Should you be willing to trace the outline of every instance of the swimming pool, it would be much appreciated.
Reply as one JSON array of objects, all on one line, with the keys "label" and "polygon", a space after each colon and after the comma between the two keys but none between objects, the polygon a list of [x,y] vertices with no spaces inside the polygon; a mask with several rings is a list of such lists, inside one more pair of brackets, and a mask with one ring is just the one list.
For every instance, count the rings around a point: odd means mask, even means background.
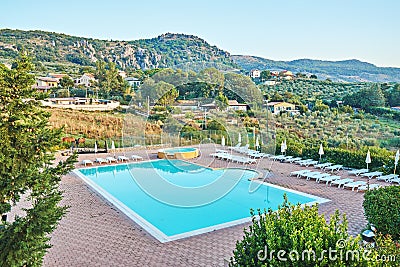
[{"label": "swimming pool", "polygon": [[118,208],[161,242],[166,242],[250,221],[250,208],[271,208],[275,210],[283,201],[283,193],[286,193],[291,203],[308,204],[327,201],[317,197],[267,184],[261,184],[255,192],[249,193],[250,179],[258,176],[259,173],[251,170],[237,169],[212,169],[179,160],[157,160],[153,161],[87,168],[75,170],[76,174]]},{"label": "swimming pool", "polygon": [[158,152],[158,158],[162,159],[166,158],[175,159],[191,159],[195,158],[199,156],[199,151],[197,148],[189,147],[177,147],[179,148],[160,149]]}]

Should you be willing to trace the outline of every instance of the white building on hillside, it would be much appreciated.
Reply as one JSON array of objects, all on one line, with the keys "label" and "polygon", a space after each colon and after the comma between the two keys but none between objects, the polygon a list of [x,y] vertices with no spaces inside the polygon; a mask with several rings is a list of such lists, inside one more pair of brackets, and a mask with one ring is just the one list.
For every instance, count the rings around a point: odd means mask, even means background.
[{"label": "white building on hillside", "polygon": [[82,85],[86,87],[88,87],[92,86],[95,79],[94,75],[89,73],[86,73],[81,76],[81,77],[74,80],[75,85],[77,86]]},{"label": "white building on hillside", "polygon": [[260,78],[261,73],[260,70],[256,69],[254,69],[250,71],[250,77],[253,78]]},{"label": "white building on hillside", "polygon": [[134,77],[126,77],[125,79],[131,86],[132,87],[139,87],[141,83],[142,82],[138,79]]}]

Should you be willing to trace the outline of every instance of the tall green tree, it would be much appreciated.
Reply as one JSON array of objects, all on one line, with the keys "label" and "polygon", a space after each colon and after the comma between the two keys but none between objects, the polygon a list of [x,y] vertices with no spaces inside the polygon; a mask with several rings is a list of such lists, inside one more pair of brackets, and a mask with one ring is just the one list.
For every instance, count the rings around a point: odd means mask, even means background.
[{"label": "tall green tree", "polygon": [[72,156],[63,162],[53,166],[54,156],[52,152],[54,147],[60,143],[61,129],[54,130],[50,129],[48,122],[50,114],[41,108],[40,102],[34,100],[36,95],[32,87],[35,78],[30,73],[33,67],[30,60],[26,55],[21,55],[20,59],[16,60],[11,70],[0,64],[0,198],[0,214],[7,214],[19,204],[21,200],[26,200],[29,204],[20,216],[1,223],[0,230],[0,266],[40,266],[46,251],[50,246],[49,241],[49,235],[56,227],[58,222],[66,211],[66,207],[59,205],[62,195],[58,188],[61,177],[72,169],[76,157]]},{"label": "tall green tree", "polygon": [[227,108],[229,104],[228,99],[222,92],[219,92],[218,96],[215,98],[216,102],[216,104],[219,110],[223,110]]},{"label": "tall green tree", "polygon": [[[261,104],[263,101],[263,97],[260,91],[253,82],[250,77],[238,74],[232,73],[225,73],[225,79],[224,83],[225,85],[225,89],[233,92],[246,102],[249,103],[256,103]],[[229,94],[229,92],[224,92],[225,96]]]},{"label": "tall green tree", "polygon": [[371,86],[363,89],[359,91],[348,95],[344,97],[344,103],[351,106],[361,108],[368,111],[371,107],[383,107],[385,104],[385,98],[383,93],[379,85],[375,84]]},{"label": "tall green tree", "polygon": [[69,76],[65,76],[61,78],[60,83],[61,87],[66,88],[72,87],[74,86],[74,82]]},{"label": "tall green tree", "polygon": [[400,106],[400,84],[396,84],[392,89],[388,90],[385,91],[385,96],[390,107],[399,106]]},{"label": "tall green tree", "polygon": [[204,69],[199,72],[198,75],[197,79],[202,82],[205,82],[212,85],[219,90],[222,90],[224,86],[224,74],[216,69],[214,68],[206,68],[208,69]]},{"label": "tall green tree", "polygon": [[267,80],[272,77],[272,76],[269,70],[263,70],[262,72],[261,70],[260,77],[261,81],[263,81]]}]

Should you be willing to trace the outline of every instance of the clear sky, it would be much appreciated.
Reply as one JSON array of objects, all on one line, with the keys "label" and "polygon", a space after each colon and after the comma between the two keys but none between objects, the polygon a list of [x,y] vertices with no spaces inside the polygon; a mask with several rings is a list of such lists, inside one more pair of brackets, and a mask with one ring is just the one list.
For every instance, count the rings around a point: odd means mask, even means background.
[{"label": "clear sky", "polygon": [[304,58],[327,60],[359,59],[380,66],[400,67],[400,0],[298,0],[275,1],[267,0],[240,1],[230,0],[140,0],[71,0],[67,1],[41,0],[0,0],[0,28],[7,28],[29,30],[38,29],[94,38],[128,40],[155,37],[166,32],[193,34],[233,54],[254,55],[276,60],[290,60]]}]

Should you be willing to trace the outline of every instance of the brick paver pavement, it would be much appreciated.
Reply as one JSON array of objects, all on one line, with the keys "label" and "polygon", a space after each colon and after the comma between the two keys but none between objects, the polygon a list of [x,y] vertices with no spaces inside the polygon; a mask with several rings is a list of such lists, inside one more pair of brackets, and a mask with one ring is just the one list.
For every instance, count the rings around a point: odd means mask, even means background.
[{"label": "brick paver pavement", "polygon": [[[45,256],[44,266],[206,266],[224,266],[224,259],[229,259],[235,246],[235,242],[243,236],[243,229],[248,223],[166,243],[161,243],[149,234],[88,186],[79,178],[71,173],[62,178],[61,188],[64,192],[64,198],[61,204],[70,206],[69,211],[51,237],[51,242],[53,246]],[[273,174],[267,180],[267,182],[332,200],[320,205],[320,212],[326,215],[327,219],[336,209],[346,213],[349,221],[349,232],[356,235],[366,224],[362,209],[363,194],[348,190],[344,190],[311,181],[288,176],[291,171],[301,169],[298,165],[288,163],[272,162],[267,159],[262,159],[259,164],[251,166],[260,170],[271,169]],[[202,156],[191,161],[213,167],[225,167],[228,163],[217,160],[213,162],[208,155],[214,148],[202,148]],[[135,154],[141,155],[147,158],[155,158],[155,152],[136,151]],[[94,159],[94,155],[81,155],[80,160],[87,158]],[[342,171],[340,175],[347,177],[346,173]],[[229,164],[230,167],[243,165]]]}]

